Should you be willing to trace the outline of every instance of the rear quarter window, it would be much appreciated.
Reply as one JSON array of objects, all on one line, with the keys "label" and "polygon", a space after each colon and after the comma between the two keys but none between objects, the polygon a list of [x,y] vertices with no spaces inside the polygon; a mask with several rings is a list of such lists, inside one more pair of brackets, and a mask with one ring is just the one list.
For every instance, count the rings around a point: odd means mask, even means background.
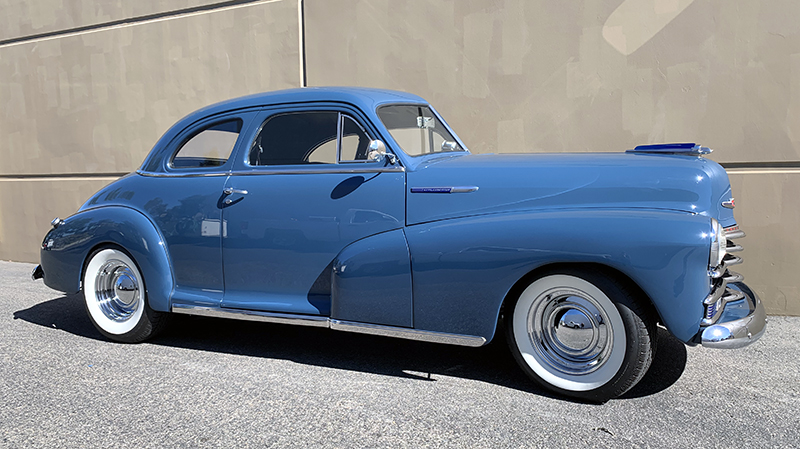
[{"label": "rear quarter window", "polygon": [[170,162],[170,166],[177,169],[200,168],[210,168],[222,166],[227,162],[238,138],[243,123],[241,119],[233,119],[213,124],[201,130],[185,141]]}]

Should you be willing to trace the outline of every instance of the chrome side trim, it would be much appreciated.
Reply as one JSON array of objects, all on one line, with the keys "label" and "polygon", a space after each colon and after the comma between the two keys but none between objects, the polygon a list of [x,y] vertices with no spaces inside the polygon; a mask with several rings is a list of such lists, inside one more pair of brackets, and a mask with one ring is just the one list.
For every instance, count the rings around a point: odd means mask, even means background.
[{"label": "chrome side trim", "polygon": [[442,187],[413,187],[410,189],[411,193],[443,193],[447,194],[454,193],[470,193],[479,190],[479,187],[475,186],[444,186]]},{"label": "chrome side trim", "polygon": [[483,346],[486,342],[485,338],[476,336],[442,333],[438,332],[371,324],[330,319],[330,328],[334,330],[399,338],[421,341],[473,347]]},{"label": "chrome side trim", "polygon": [[[308,174],[340,174],[363,173],[401,172],[405,172],[405,168],[401,166],[396,166],[392,167],[366,167],[344,168],[330,169],[326,170],[322,169],[291,169],[287,170],[265,169],[259,169],[255,168],[250,171],[232,171],[229,175],[236,176],[263,175],[285,175]],[[344,165],[350,162],[340,164],[329,164],[332,165]]]},{"label": "chrome side trim", "polygon": [[172,307],[172,312],[177,313],[210,317],[229,318],[241,320],[284,324],[299,325],[317,327],[328,327],[328,318],[324,317],[292,314],[265,312],[246,310],[185,305],[181,304],[174,304]]},{"label": "chrome side trim", "polygon": [[231,174],[231,171],[217,172],[199,173],[195,172],[191,173],[159,173],[140,170],[137,170],[136,173],[142,176],[153,177],[210,177],[227,176]]},{"label": "chrome side trim", "polygon": [[474,347],[486,345],[486,339],[482,337],[405,328],[331,319],[327,317],[283,313],[263,312],[258,311],[174,304],[171,310],[175,313],[210,317],[223,318],[272,323],[329,328],[334,330],[366,334],[445,344]]}]

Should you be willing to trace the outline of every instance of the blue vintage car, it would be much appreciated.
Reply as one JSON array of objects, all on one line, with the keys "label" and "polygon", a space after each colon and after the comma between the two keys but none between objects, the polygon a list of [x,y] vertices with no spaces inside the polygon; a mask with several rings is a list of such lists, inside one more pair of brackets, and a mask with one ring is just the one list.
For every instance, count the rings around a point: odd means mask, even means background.
[{"label": "blue vintage car", "polygon": [[600,402],[621,395],[642,379],[652,360],[659,322],[685,344],[734,349],[755,342],[765,330],[765,311],[758,298],[729,267],[741,262],[735,240],[744,236],[733,217],[734,203],[727,174],[720,165],[701,156],[710,150],[694,144],[649,145],[614,154],[471,154],[438,113],[421,97],[401,92],[356,88],[305,88],[253,95],[212,105],[181,119],[158,141],[140,169],[104,187],[68,219],[55,219],[41,246],[41,263],[32,274],[54,289],[70,293],[82,290],[90,319],[104,336],[120,342],[140,342],[158,333],[171,313],[293,324],[459,345],[482,346],[503,331],[518,362],[531,379],[558,393]]}]

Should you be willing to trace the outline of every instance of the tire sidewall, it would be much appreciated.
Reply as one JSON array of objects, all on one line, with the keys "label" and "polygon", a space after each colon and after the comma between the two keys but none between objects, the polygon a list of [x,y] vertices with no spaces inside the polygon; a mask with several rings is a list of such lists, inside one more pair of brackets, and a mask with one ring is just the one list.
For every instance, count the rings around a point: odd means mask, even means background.
[{"label": "tire sidewall", "polygon": [[[625,383],[636,369],[635,362],[640,344],[637,329],[641,319],[631,310],[628,297],[622,294],[604,276],[593,276],[576,272],[546,274],[530,283],[517,298],[506,318],[507,339],[513,355],[526,374],[543,387],[563,395],[591,401],[604,401],[624,393],[630,386]],[[542,366],[530,352],[532,348],[527,328],[527,316],[534,299],[542,292],[554,286],[562,286],[575,287],[591,295],[604,309],[613,327],[613,346],[609,359],[601,369],[614,370],[610,374],[605,370],[603,376],[595,376],[594,381],[582,382],[575,376],[558,373],[559,378],[555,380],[555,370]],[[604,382],[596,382],[600,377],[609,379]]]},{"label": "tire sidewall", "polygon": [[[124,341],[126,337],[137,333],[147,319],[143,319],[146,313],[146,290],[144,280],[137,265],[129,255],[119,249],[113,248],[103,248],[94,252],[89,258],[84,270],[83,285],[84,305],[93,324],[101,333],[112,339]],[[113,260],[118,260],[126,264],[133,273],[139,285],[139,304],[133,315],[125,321],[117,322],[107,317],[100,308],[96,300],[96,281],[99,269],[107,262]]]}]

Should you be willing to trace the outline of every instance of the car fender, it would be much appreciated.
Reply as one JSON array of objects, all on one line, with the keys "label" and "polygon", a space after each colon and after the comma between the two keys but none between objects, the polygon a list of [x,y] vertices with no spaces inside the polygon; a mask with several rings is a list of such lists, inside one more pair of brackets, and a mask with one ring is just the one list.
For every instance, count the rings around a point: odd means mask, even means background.
[{"label": "car fender", "polygon": [[481,336],[489,340],[493,337],[502,304],[517,283],[535,270],[551,264],[598,264],[612,268],[626,275],[648,295],[663,322],[676,337],[687,343],[697,333],[703,314],[702,301],[710,290],[708,270],[710,219],[700,215],[667,210],[599,209],[525,211],[468,217],[409,226],[406,231],[412,262],[415,328],[450,333]]},{"label": "car fender", "polygon": [[403,229],[396,229],[367,237],[357,241],[344,248],[335,259],[332,266],[331,304],[331,319],[405,327],[413,327],[412,304],[412,282],[409,252]]},{"label": "car fender", "polygon": [[67,218],[58,226],[50,230],[44,238],[41,251],[41,263],[44,273],[44,283],[51,288],[68,293],[80,292],[84,263],[94,249],[107,245],[120,247],[131,255],[145,279],[145,286],[150,307],[158,311],[169,311],[170,299],[174,284],[173,275],[167,250],[163,237],[152,222],[139,211],[126,206],[104,206],[84,210]]}]

